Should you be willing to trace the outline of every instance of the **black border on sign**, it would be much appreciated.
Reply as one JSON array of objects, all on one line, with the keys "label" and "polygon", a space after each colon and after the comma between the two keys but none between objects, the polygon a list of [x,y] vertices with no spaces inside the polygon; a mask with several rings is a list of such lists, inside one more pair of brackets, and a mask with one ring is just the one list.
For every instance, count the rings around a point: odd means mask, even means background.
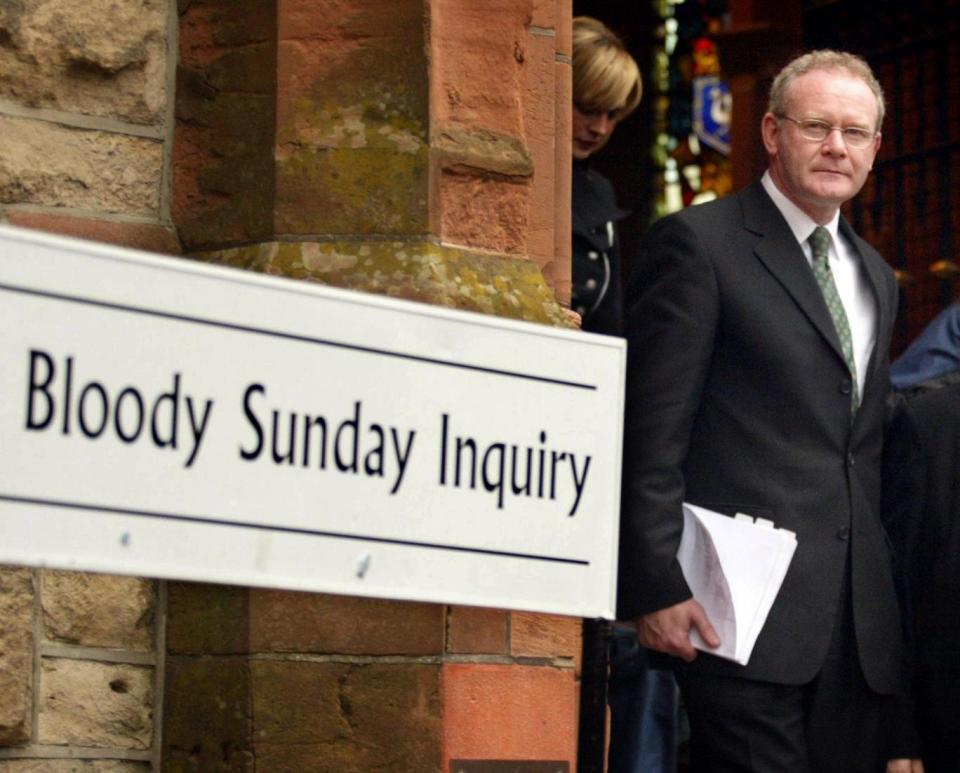
[{"label": "black border on sign", "polygon": [[369,354],[391,357],[435,365],[479,372],[579,389],[596,391],[598,387],[594,384],[552,378],[533,374],[469,364],[378,348],[257,327],[191,316],[142,307],[97,300],[48,291],[0,283],[0,290],[46,298],[82,305],[94,306],[112,310],[144,315],[272,337],[304,343],[351,350]]},{"label": "black border on sign", "polygon": [[545,555],[541,555],[446,544],[397,539],[346,533],[225,520],[212,517],[123,508],[101,505],[11,495],[0,493],[0,500],[14,504],[51,507],[176,521],[292,534],[367,542],[407,547],[411,547],[485,555],[498,557],[583,566],[590,566],[589,560]]}]

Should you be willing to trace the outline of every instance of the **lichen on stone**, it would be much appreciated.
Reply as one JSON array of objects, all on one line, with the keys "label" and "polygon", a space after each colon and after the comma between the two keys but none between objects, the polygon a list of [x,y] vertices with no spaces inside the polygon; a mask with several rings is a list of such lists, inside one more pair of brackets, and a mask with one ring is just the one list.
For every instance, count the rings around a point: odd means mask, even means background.
[{"label": "lichen on stone", "polygon": [[418,240],[404,242],[313,241],[271,242],[196,254],[198,259],[360,291],[563,327],[571,326],[536,264],[529,260],[477,252]]}]

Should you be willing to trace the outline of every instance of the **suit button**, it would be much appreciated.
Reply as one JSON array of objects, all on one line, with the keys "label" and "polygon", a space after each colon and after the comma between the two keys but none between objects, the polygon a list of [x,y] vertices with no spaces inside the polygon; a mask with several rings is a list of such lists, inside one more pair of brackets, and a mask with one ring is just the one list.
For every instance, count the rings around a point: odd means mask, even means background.
[{"label": "suit button", "polygon": [[840,385],[840,392],[845,395],[849,395],[852,390],[852,382],[848,379],[844,379]]},{"label": "suit button", "polygon": [[594,250],[587,251],[588,260],[595,261],[599,259],[599,253]]},{"label": "suit button", "polygon": [[853,454],[851,453],[850,452],[847,456],[847,461],[849,466],[851,467],[855,466],[855,459]]},{"label": "suit button", "polygon": [[597,280],[591,278],[586,281],[585,286],[587,290],[594,290],[597,286]]},{"label": "suit button", "polygon": [[586,310],[584,306],[578,306],[574,309],[579,315],[583,316]]},{"label": "suit button", "polygon": [[844,541],[849,539],[850,531],[849,527],[845,526],[838,530],[837,535],[836,535],[838,539]]}]

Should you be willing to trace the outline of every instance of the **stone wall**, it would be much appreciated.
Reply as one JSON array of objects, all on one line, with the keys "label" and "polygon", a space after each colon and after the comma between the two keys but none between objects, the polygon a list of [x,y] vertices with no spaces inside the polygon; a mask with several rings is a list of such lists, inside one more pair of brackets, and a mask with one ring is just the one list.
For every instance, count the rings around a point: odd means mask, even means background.
[{"label": "stone wall", "polygon": [[173,170],[175,181],[172,213],[187,253],[213,262],[450,307],[557,325],[568,325],[558,303],[569,298],[570,221],[570,121],[570,0],[497,0],[485,3],[429,0],[245,0],[239,7],[216,0],[194,0],[185,4],[181,22]]},{"label": "stone wall", "polygon": [[[461,0],[13,0],[0,8],[0,222],[72,235],[456,308],[556,325],[568,324],[557,301],[569,297],[570,0],[528,0]],[[560,760],[574,766],[580,620],[529,613],[179,583],[167,582],[0,566],[0,773],[134,773],[138,771],[448,771],[453,760]]]},{"label": "stone wall", "polygon": [[[176,6],[167,0],[17,0],[0,6],[0,222],[166,253],[180,253],[180,245],[169,215],[172,100],[177,24]],[[155,768],[160,746],[157,712],[163,683],[159,583],[132,578],[0,566],[0,773],[133,773]]]},{"label": "stone wall", "polygon": [[359,773],[380,769],[396,773],[433,773],[450,770],[450,761],[468,759],[571,760],[575,759],[577,668],[580,645],[580,620],[542,614],[185,583],[170,583],[166,696],[164,712],[164,771],[295,771],[299,773]]},{"label": "stone wall", "polygon": [[0,221],[163,252],[179,253],[179,244],[169,216],[169,151],[172,128],[170,96],[174,61],[170,48],[176,39],[176,12],[169,0],[20,0],[0,5],[0,175]]},{"label": "stone wall", "polygon": [[136,578],[0,566],[0,740],[0,773],[132,773],[149,771],[159,755],[159,734],[154,721],[162,677],[162,624],[158,624],[158,583]]},{"label": "stone wall", "polygon": [[[175,192],[172,212],[188,255],[215,263],[455,308],[556,325],[568,324],[557,301],[569,294],[570,4],[568,0],[383,0],[243,0],[241,12],[219,0],[192,0],[182,13],[174,153]],[[353,771],[430,772],[450,769],[454,760],[549,760],[575,764],[580,620],[525,613],[180,583],[171,585],[163,758],[164,771]]]}]

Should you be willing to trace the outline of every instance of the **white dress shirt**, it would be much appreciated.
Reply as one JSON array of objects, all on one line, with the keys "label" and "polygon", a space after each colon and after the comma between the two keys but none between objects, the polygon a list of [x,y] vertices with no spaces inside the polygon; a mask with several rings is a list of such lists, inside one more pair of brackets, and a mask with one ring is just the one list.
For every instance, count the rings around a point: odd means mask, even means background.
[{"label": "white dress shirt", "polygon": [[[850,326],[859,395],[862,395],[867,367],[876,342],[877,303],[857,252],[838,232],[839,208],[829,223],[824,225],[831,237],[828,260],[833,277]],[[762,176],[761,183],[787,222],[812,268],[812,250],[807,240],[818,224],[784,195],[776,186],[768,171]]]}]

